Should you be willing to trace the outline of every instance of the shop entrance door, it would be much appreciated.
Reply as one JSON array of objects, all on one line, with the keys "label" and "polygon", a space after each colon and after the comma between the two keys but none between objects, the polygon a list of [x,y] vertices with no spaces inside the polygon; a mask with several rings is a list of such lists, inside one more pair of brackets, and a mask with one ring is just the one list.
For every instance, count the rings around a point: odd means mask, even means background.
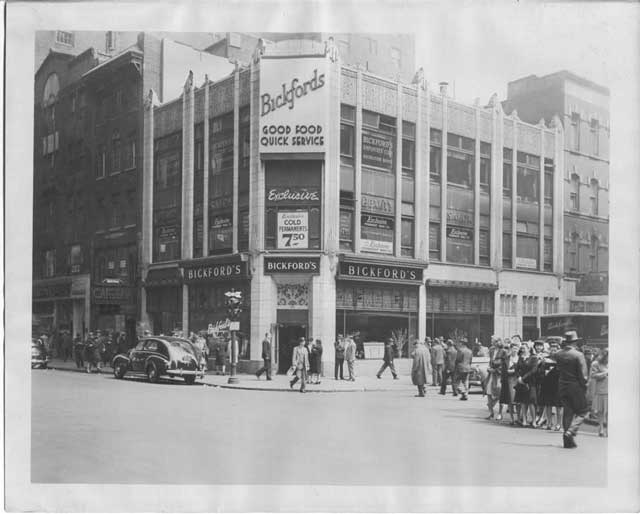
[{"label": "shop entrance door", "polygon": [[305,325],[291,324],[281,324],[278,329],[278,373],[281,374],[285,373],[290,367],[292,363],[292,357],[293,349],[298,343],[300,337],[307,337],[307,329]]}]

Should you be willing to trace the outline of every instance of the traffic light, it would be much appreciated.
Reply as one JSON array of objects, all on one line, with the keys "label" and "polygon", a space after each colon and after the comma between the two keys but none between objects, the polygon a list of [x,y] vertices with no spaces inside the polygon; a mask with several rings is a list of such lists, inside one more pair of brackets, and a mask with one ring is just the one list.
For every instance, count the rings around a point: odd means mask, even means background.
[{"label": "traffic light", "polygon": [[242,296],[242,292],[232,289],[225,293],[225,302],[227,310],[228,317],[233,321],[237,321],[242,311],[242,305],[243,301]]}]

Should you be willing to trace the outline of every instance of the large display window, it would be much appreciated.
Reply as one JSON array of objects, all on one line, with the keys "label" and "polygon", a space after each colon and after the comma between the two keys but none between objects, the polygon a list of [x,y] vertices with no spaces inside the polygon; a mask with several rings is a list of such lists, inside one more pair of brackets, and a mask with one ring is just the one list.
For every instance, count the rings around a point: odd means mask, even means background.
[{"label": "large display window", "polygon": [[265,245],[267,249],[296,251],[321,248],[321,234],[322,162],[315,160],[305,160],[287,161],[275,160],[265,162],[265,204],[266,208],[265,225]]}]

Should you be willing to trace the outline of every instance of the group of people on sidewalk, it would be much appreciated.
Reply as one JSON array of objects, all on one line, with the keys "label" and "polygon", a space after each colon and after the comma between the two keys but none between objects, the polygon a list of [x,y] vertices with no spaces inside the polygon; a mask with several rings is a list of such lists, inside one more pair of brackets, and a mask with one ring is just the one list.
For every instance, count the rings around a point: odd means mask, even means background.
[{"label": "group of people on sidewalk", "polygon": [[292,362],[290,373],[293,377],[290,383],[291,390],[297,382],[300,381],[300,393],[306,392],[306,386],[307,382],[314,384],[320,384],[319,378],[322,371],[322,357],[323,349],[321,340],[317,339],[307,342],[304,337],[300,337],[298,341],[298,345],[293,348]]},{"label": "group of people on sidewalk", "polygon": [[[560,431],[562,425],[564,448],[576,448],[575,438],[580,426],[589,412],[596,416],[599,424],[599,435],[605,438],[608,434],[608,349],[601,350],[593,362],[590,354],[580,350],[577,344],[579,340],[576,331],[568,331],[563,338],[553,339],[548,343],[544,341],[520,342],[517,338],[503,340],[493,337],[490,349],[490,358],[485,387],[490,420],[502,421],[504,407],[510,416],[510,425]],[[495,412],[496,405],[498,409],[497,416]]]}]

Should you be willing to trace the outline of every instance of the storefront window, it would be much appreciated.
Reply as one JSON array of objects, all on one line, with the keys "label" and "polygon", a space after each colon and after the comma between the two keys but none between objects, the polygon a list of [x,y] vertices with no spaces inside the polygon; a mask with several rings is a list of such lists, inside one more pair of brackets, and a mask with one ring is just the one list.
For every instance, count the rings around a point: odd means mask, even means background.
[{"label": "storefront window", "polygon": [[321,161],[269,161],[266,167],[266,207],[265,246],[269,249],[292,250],[317,249],[321,248]]}]

